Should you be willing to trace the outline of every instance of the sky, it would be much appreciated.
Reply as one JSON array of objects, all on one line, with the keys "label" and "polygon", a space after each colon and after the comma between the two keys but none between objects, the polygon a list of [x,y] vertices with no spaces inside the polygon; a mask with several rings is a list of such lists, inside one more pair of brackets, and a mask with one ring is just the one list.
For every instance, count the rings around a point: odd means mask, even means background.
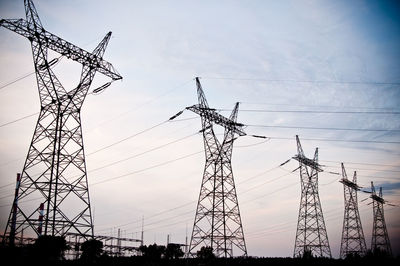
[{"label": "sky", "polygon": [[[291,257],[293,253],[300,197],[300,181],[297,162],[293,160],[281,167],[279,165],[297,153],[295,135],[299,135],[306,156],[313,157],[315,148],[319,147],[319,159],[325,170],[319,176],[319,194],[333,257],[339,256],[343,216],[343,185],[339,182],[340,162],[344,162],[349,177],[357,170],[358,184],[368,190],[372,180],[377,187],[382,186],[384,198],[394,206],[385,205],[385,218],[394,255],[400,255],[400,71],[400,4],[395,1],[171,1],[77,1],[36,0],[35,5],[45,29],[91,52],[109,30],[114,32],[103,58],[112,63],[123,77],[100,94],[89,94],[81,110],[90,196],[93,209],[95,234],[116,236],[119,227],[123,236],[139,238],[144,216],[144,244],[166,244],[168,234],[171,242],[185,243],[185,237],[190,237],[205,162],[200,121],[196,114],[186,111],[175,120],[152,128],[188,106],[198,104],[194,77],[199,77],[210,107],[220,109],[221,114],[228,116],[235,103],[240,102],[238,121],[246,125],[245,130],[248,135],[269,136],[267,140],[246,136],[238,138],[234,144],[232,165],[248,254],[252,256]],[[4,28],[0,28],[0,228],[4,230],[13,198],[16,172],[21,172],[32,136],[40,106],[35,78],[31,50],[28,40]],[[80,65],[63,58],[54,68],[64,87],[73,88],[79,81]],[[372,231],[372,207],[368,194],[359,192],[359,208],[367,246],[370,247]],[[0,18],[25,18],[23,1],[0,0]],[[97,73],[92,90],[108,82],[108,78]]]}]

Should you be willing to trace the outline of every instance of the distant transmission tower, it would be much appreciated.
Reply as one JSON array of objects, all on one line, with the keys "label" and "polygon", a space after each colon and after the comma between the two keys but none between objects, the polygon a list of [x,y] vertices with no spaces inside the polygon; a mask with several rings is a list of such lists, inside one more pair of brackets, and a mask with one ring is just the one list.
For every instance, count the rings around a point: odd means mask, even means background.
[{"label": "distant transmission tower", "polygon": [[[197,91],[199,104],[186,108],[198,114],[201,117],[206,161],[194,223],[192,235],[189,248],[189,254],[194,256],[194,252],[202,247],[211,247],[216,256],[221,257],[233,257],[233,247],[238,248],[241,256],[247,256],[247,252],[234,181],[231,162],[233,143],[236,138],[236,134],[240,136],[246,135],[242,128],[243,124],[236,123],[239,103],[236,104],[229,118],[222,116],[213,109],[209,108],[198,77],[196,79]],[[225,128],[224,138],[222,144],[217,138],[214,132],[213,125],[217,124]]]},{"label": "distant transmission tower", "polygon": [[341,243],[340,252],[340,257],[344,259],[345,258],[350,255],[365,256],[367,249],[358,208],[357,193],[361,188],[357,185],[357,178],[356,171],[354,171],[353,181],[348,180],[346,172],[343,163],[341,164],[342,170],[342,179],[339,181],[343,184],[344,190],[344,197],[345,205],[343,227]]},{"label": "distant transmission tower", "polygon": [[294,257],[301,257],[305,255],[310,255],[318,257],[331,257],[331,253],[320,201],[318,190],[318,173],[323,171],[318,162],[318,147],[315,152],[314,159],[310,159],[305,156],[298,136],[296,135],[298,154],[293,158],[299,161],[300,176],[301,182],[301,197],[296,235],[294,253]]},{"label": "distant transmission tower", "polygon": [[[39,116],[23,169],[18,181],[16,194],[6,227],[4,238],[12,246],[18,236],[20,239],[23,231],[26,237],[35,237],[41,235],[64,235],[70,232],[85,235],[93,235],[93,229],[82,134],[80,111],[94,76],[97,71],[109,77],[114,81],[123,78],[115,71],[113,66],[102,58],[111,35],[109,32],[92,53],[86,51],[45,30],[42,25],[32,0],[24,0],[26,19],[0,19],[0,25],[27,38],[31,43],[41,106]],[[82,70],[79,84],[74,88],[68,91],[63,87],[50,67],[58,61],[57,57],[51,60],[47,57],[49,49],[82,64]],[[100,88],[110,86],[110,82]]]},{"label": "distant transmission tower", "polygon": [[371,184],[371,189],[372,193],[371,197],[373,200],[373,230],[372,235],[371,250],[374,252],[379,251],[384,253],[392,257],[392,251],[389,239],[385,221],[384,216],[384,210],[383,206],[386,202],[382,197],[382,188],[380,186],[379,195],[376,194],[375,188],[372,181]]}]

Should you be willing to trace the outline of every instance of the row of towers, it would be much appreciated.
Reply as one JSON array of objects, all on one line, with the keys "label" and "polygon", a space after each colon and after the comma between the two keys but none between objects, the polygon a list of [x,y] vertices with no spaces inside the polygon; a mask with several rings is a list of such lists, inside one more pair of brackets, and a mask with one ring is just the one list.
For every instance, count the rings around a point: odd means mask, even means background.
[{"label": "row of towers", "polygon": [[[318,162],[318,147],[315,151],[314,158],[310,159],[305,156],[298,136],[296,136],[298,154],[293,158],[299,162],[299,166],[301,183],[301,196],[297,228],[294,252],[294,257],[312,256],[321,257],[331,257],[331,252],[318,191],[318,173],[323,171],[322,167]],[[349,180],[343,163],[341,163],[342,177],[340,181],[343,185],[344,189],[344,214],[342,234],[340,250],[340,257],[345,258],[351,256],[364,256],[367,252],[366,244],[361,222],[358,206],[357,193],[361,187],[357,185],[357,175],[354,171],[353,181]],[[379,195],[377,195],[372,181],[371,184],[371,195],[373,207],[373,227],[371,247],[371,252],[379,251],[387,255],[392,256],[392,251],[384,218],[383,205],[385,201],[382,197],[382,188],[380,188]]]},{"label": "row of towers", "polygon": [[[102,59],[111,35],[111,31],[92,52],[88,52],[45,30],[42,25],[32,0],[24,0],[26,19],[1,19],[0,25],[27,38],[31,42],[41,107],[39,117],[22,172],[18,177],[14,200],[9,216],[3,239],[10,245],[14,245],[16,237],[23,238],[23,233],[33,236],[77,234],[86,238],[93,237],[93,223],[88,186],[81,123],[80,110],[97,71],[114,81],[122,78],[110,63]],[[234,140],[246,134],[243,129],[243,124],[237,122],[239,103],[236,104],[229,118],[223,116],[208,106],[199,78],[196,78],[198,104],[186,108],[201,116],[206,162],[200,191],[188,253],[193,255],[200,247],[210,247],[218,257],[232,257],[237,250],[240,256],[248,256],[234,180],[231,160]],[[300,163],[301,197],[294,252],[294,256],[302,256],[307,252],[320,257],[332,257],[318,192],[318,173],[323,171],[318,162],[318,148],[312,160],[305,156],[298,137],[296,136],[298,154],[294,158]],[[345,193],[345,214],[341,250],[341,256],[352,254],[365,254],[366,247],[357,206],[357,193],[359,189],[354,175],[353,181],[348,181],[343,165],[343,182]],[[48,59],[48,49],[83,65],[79,85],[66,91],[50,67],[60,59]],[[374,213],[373,249],[379,248],[391,253],[383,212],[382,189],[377,196],[372,184],[372,194]],[[221,142],[217,137],[214,130],[214,125],[222,126],[225,130]],[[30,203],[40,199],[40,209]],[[109,86],[110,82],[98,89]]]}]

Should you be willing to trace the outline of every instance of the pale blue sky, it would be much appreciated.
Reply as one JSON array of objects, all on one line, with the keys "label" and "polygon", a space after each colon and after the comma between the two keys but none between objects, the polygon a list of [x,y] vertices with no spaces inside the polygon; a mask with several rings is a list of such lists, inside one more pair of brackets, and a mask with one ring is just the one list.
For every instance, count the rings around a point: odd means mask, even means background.
[{"label": "pale blue sky", "polygon": [[[247,125],[272,125],[332,128],[400,129],[400,116],[396,114],[325,114],[248,112],[254,110],[392,111],[399,112],[400,96],[400,8],[396,1],[108,1],[62,1],[36,0],[35,4],[44,27],[51,32],[85,49],[91,51],[109,30],[114,33],[104,57],[114,65],[124,78],[97,96],[89,95],[82,110],[85,147],[87,154],[163,121],[184,108],[196,103],[197,99],[193,78],[199,75],[211,108],[231,109],[236,101],[241,101],[238,120]],[[91,170],[195,133],[200,129],[200,119],[191,119],[164,125],[139,136],[87,157],[91,198],[95,214],[95,231],[99,234],[109,234],[120,226],[126,236],[139,237],[141,216],[145,215],[145,243],[165,244],[168,233],[174,242],[184,243],[186,228],[191,232],[204,164],[204,157],[202,153],[159,167],[96,185],[100,181],[130,173],[202,150],[202,138],[198,134],[158,150],[99,171]],[[256,145],[261,141],[247,137],[240,138],[234,146],[233,167],[249,256],[292,256],[300,196],[300,183],[298,173],[287,175],[285,169],[277,169],[260,175],[296,154],[295,135],[305,138],[364,140],[400,142],[399,131],[380,132],[267,128],[247,126],[247,133],[292,139],[275,139]],[[389,201],[400,205],[399,173],[400,169],[399,144],[331,142],[303,140],[305,154],[311,157],[316,146],[320,148],[320,163],[327,165],[327,171],[339,171],[340,161],[364,164],[346,164],[348,176],[357,169],[360,184],[367,187],[371,180],[388,188],[384,194]],[[0,186],[15,181],[15,173],[21,171],[37,117],[32,117],[0,128]],[[6,29],[0,29],[0,86],[33,71],[30,46],[27,40]],[[0,125],[39,111],[36,83],[33,75],[0,90]],[[338,256],[343,215],[343,189],[336,176],[324,172],[320,177],[320,195],[333,256]],[[394,253],[400,255],[400,208],[388,207],[385,214]],[[72,88],[79,79],[80,67],[64,59],[54,68],[65,86]],[[0,18],[24,18],[23,1],[0,0]],[[4,227],[12,199],[13,185],[1,188],[0,210],[1,214],[0,227]],[[367,200],[359,205],[368,247],[371,239],[372,212]],[[97,74],[95,84],[100,86],[109,80]],[[186,204],[184,207],[153,217],[157,213]],[[294,161],[283,167],[290,171],[297,167]],[[194,114],[186,112],[180,118],[194,118]],[[368,197],[360,193],[359,199]]]}]

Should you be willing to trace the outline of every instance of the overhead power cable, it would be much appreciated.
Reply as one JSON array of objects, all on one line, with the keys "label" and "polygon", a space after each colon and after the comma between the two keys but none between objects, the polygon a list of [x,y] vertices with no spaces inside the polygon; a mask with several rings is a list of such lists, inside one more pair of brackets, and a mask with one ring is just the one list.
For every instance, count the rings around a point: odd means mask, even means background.
[{"label": "overhead power cable", "polygon": [[40,113],[38,112],[35,113],[19,118],[12,121],[10,121],[0,125],[0,127],[3,127],[14,123],[25,119],[36,115]]},{"label": "overhead power cable", "polygon": [[223,77],[201,77],[204,79],[228,80],[247,81],[255,81],[274,82],[278,82],[309,83],[313,83],[340,84],[348,84],[363,85],[367,84],[372,85],[400,85],[400,82],[391,82],[369,81],[349,81],[327,80],[305,80],[283,79],[276,79],[254,78],[245,78]]},{"label": "overhead power cable", "polygon": [[15,83],[34,74],[35,74],[35,72],[31,72],[29,73],[28,73],[12,81],[0,86],[0,90],[5,88],[6,87]]},{"label": "overhead power cable", "polygon": [[139,132],[129,136],[120,140],[105,146],[99,149],[87,154],[87,156],[89,156],[104,150],[121,143],[125,141],[135,137],[146,132],[151,130],[164,124],[168,122],[168,120],[167,120],[165,121],[164,121],[155,125],[145,129]]},{"label": "overhead power cable", "polygon": [[343,162],[339,161],[325,160],[319,160],[322,162],[331,162],[340,164],[341,163],[348,164],[365,165],[381,166],[388,167],[400,167],[400,165],[396,165],[382,164],[371,163],[359,162],[347,162],[349,161]]},{"label": "overhead power cable", "polygon": [[[396,111],[336,111],[316,110],[272,110],[252,109],[242,109],[239,111],[244,112],[252,112],[273,113],[297,113],[324,114],[391,114],[396,115],[400,114],[400,112]],[[226,109],[217,109],[217,111],[230,111],[232,110]]]},{"label": "overhead power cable", "polygon": [[[179,209],[183,208],[187,206],[191,205],[197,201],[191,201],[184,204],[165,210],[159,212],[151,215],[150,216],[146,216],[146,220],[156,217],[165,213],[166,213]],[[122,224],[117,225],[112,227],[123,227],[132,224],[137,223],[142,221],[142,217],[141,219],[139,219]],[[104,229],[102,230],[95,230],[98,231],[104,231],[109,229]]]},{"label": "overhead power cable", "polygon": [[193,153],[180,157],[167,161],[154,165],[138,170],[124,174],[110,178],[91,184],[91,186],[93,186],[107,182],[118,179],[128,176],[133,175],[152,169],[165,165],[172,163],[176,161],[184,159],[198,154],[204,152],[202,149],[201,151],[200,151]]},{"label": "overhead power cable", "polygon": [[276,125],[245,125],[249,127],[254,127],[273,128],[278,128],[297,129],[316,130],[330,130],[345,131],[367,131],[386,132],[400,132],[400,129],[378,129],[358,128],[346,128],[326,127],[312,127],[296,126]]},{"label": "overhead power cable", "polygon": [[[318,141],[337,142],[341,142],[360,143],[370,143],[389,144],[400,144],[400,142],[394,141],[383,141],[365,140],[354,140],[336,139],[326,139],[308,138],[302,138],[302,140],[311,141]],[[268,138],[274,139],[289,140],[293,140],[293,138],[285,137],[280,137],[268,136]]]},{"label": "overhead power cable", "polygon": [[325,105],[309,105],[293,104],[273,103],[253,102],[239,102],[243,105],[245,104],[252,105],[257,105],[278,106],[287,106],[294,107],[321,108],[336,108],[341,110],[346,109],[357,109],[378,110],[389,110],[393,111],[395,110],[399,110],[398,106],[394,107],[377,107],[355,106],[351,106]]},{"label": "overhead power cable", "polygon": [[173,141],[167,143],[153,148],[137,154],[130,156],[120,160],[116,161],[113,162],[94,169],[89,170],[90,173],[96,171],[115,165],[119,163],[124,162],[131,159],[135,158],[153,151],[163,148],[167,146],[178,142],[186,139],[193,136],[198,134],[199,133],[194,133]]}]

